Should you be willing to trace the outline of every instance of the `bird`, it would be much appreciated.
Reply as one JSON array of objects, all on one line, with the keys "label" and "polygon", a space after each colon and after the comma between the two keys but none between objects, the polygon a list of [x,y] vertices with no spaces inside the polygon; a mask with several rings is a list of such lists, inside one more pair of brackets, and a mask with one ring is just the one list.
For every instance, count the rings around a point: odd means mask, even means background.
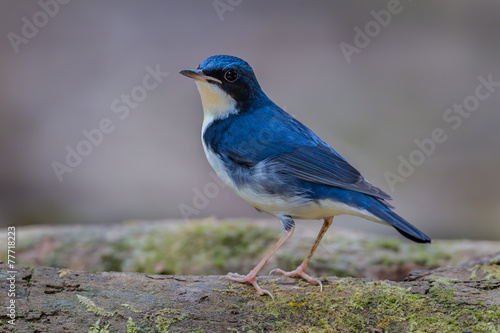
[{"label": "bird", "polygon": [[262,90],[251,66],[240,58],[228,55],[215,55],[206,59],[195,69],[180,70],[180,74],[195,80],[201,99],[204,114],[201,135],[203,148],[208,161],[220,179],[250,206],[276,217],[280,222],[284,233],[258,264],[247,274],[229,273],[224,277],[229,280],[253,285],[259,295],[274,296],[257,284],[257,274],[281,245],[291,237],[295,227],[295,219],[323,220],[322,226],[309,252],[302,263],[294,270],[288,272],[278,268],[270,272],[301,278],[314,285],[322,287],[321,280],[310,277],[305,271],[310,260],[324,235],[331,225],[334,216],[349,214],[394,227],[402,236],[418,243],[430,243],[432,239],[394,212],[394,207],[387,201],[392,199],[387,193],[371,184],[338,153],[310,129],[274,103]]}]

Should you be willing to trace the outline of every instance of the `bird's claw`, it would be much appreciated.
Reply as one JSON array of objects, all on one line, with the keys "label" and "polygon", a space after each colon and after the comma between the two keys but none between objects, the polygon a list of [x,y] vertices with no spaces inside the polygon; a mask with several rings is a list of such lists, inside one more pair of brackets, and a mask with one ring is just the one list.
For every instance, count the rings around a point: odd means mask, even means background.
[{"label": "bird's claw", "polygon": [[229,273],[225,276],[220,277],[225,279],[241,283],[249,283],[253,285],[259,295],[264,296],[262,295],[267,295],[271,297],[274,302],[274,298],[271,292],[267,290],[261,288],[257,283],[256,279],[256,275],[253,274],[243,275],[236,273]]},{"label": "bird's claw", "polygon": [[296,270],[288,272],[284,271],[281,269],[277,268],[270,271],[269,275],[271,275],[274,273],[278,273],[284,275],[288,277],[300,277],[302,278],[311,284],[320,286],[320,291],[323,291],[323,287],[322,283],[319,279],[315,279],[305,273],[301,266],[299,266]]}]

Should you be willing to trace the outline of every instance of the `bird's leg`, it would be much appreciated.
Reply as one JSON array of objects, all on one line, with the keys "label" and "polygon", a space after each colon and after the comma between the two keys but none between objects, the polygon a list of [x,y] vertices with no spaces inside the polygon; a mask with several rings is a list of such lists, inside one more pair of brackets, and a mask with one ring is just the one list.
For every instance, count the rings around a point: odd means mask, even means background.
[{"label": "bird's leg", "polygon": [[290,238],[294,230],[293,226],[288,230],[283,235],[265,256],[257,265],[254,269],[253,269],[246,275],[242,275],[235,273],[228,273],[225,277],[226,279],[242,283],[248,283],[252,284],[257,291],[260,296],[266,294],[270,296],[274,299],[271,293],[267,290],[262,289],[256,282],[256,275],[261,269],[264,265],[276,251],[286,240]]},{"label": "bird's leg", "polygon": [[311,258],[324,235],[328,229],[331,225],[333,220],[333,216],[324,219],[324,222],[312,247],[307,256],[302,263],[298,266],[296,270],[288,272],[286,272],[280,269],[276,269],[272,270],[269,274],[276,272],[284,275],[290,277],[301,277],[310,283],[316,285],[320,285],[322,291],[322,284],[320,280],[311,278],[310,276],[305,273],[306,268]]}]

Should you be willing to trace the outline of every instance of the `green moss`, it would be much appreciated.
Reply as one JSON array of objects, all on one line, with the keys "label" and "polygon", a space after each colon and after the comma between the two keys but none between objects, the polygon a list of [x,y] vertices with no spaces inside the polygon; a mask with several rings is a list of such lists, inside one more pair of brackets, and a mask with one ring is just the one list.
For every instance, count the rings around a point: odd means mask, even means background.
[{"label": "green moss", "polygon": [[149,313],[144,316],[144,320],[145,326],[149,326],[149,324],[153,324],[157,332],[162,332],[160,333],[168,332],[168,328],[173,324],[182,320],[186,317],[186,314],[179,309],[165,308],[165,309],[151,313]]},{"label": "green moss", "polygon": [[100,320],[102,319],[98,319],[96,323],[90,327],[89,331],[87,332],[92,333],[108,333],[110,332],[109,329],[108,330],[110,324],[108,324],[105,326],[101,328],[101,325]]},{"label": "green moss", "polygon": [[382,254],[377,262],[383,264],[387,266],[394,264],[394,262],[393,257],[390,256],[386,254]]},{"label": "green moss", "polygon": [[[411,290],[382,281],[367,282],[350,279],[340,279],[326,286],[321,293],[311,292],[289,296],[280,293],[279,288],[273,290],[276,301],[267,300],[263,307],[254,309],[257,319],[253,322],[259,322],[258,327],[251,327],[259,331],[292,332],[382,332],[386,330],[390,332],[459,332],[463,331],[480,332],[497,332],[500,324],[500,313],[497,306],[474,306],[453,303],[453,279],[435,279],[432,284],[429,297],[418,294],[412,294]],[[302,322],[302,327],[292,327],[289,322]]]},{"label": "green moss", "polygon": [[35,268],[31,268],[30,271],[30,273],[27,278],[28,279],[27,282],[28,286],[31,286],[32,284],[32,280],[35,270]]},{"label": "green moss", "polygon": [[138,313],[141,311],[136,310],[132,305],[126,304],[121,304],[119,305],[133,312]]},{"label": "green moss", "polygon": [[235,284],[233,283],[225,283],[224,285],[228,287],[228,289],[221,290],[219,289],[213,289],[213,291],[217,292],[223,295],[236,294],[238,294],[242,292],[240,291],[235,289]]},{"label": "green moss", "polygon": [[[388,238],[378,238],[371,240],[367,240],[363,241],[362,246],[358,251],[365,251],[371,254],[372,261],[368,264],[382,264],[388,266],[406,264],[412,264],[421,266],[427,268],[437,267],[448,264],[452,257],[453,251],[447,246],[452,242],[446,241],[439,241],[432,244],[432,246],[424,246],[417,244],[407,242],[403,242],[399,239],[394,237]],[[344,244],[338,247],[341,249],[349,248],[349,244]],[[455,256],[459,257],[458,252]],[[336,239],[331,242],[337,242]]]},{"label": "green moss", "polygon": [[485,276],[486,280],[494,279],[499,280],[500,278],[500,265],[496,265],[496,264],[493,265],[487,264],[483,265],[479,268],[487,275]]},{"label": "green moss", "polygon": [[109,317],[114,315],[114,312],[109,312],[98,306],[90,299],[84,296],[79,295],[77,294],[78,301],[85,306],[87,310],[99,316],[105,317]]},{"label": "green moss", "polygon": [[478,270],[480,266],[478,265],[474,266],[471,270],[471,277],[470,275],[469,279],[473,280],[471,279],[476,279],[477,277],[477,270]]},{"label": "green moss", "polygon": [[105,254],[101,255],[101,263],[105,271],[121,271],[122,269],[122,265],[124,260],[121,258],[112,254]]},{"label": "green moss", "polygon": [[442,278],[435,278],[431,283],[431,287],[429,290],[429,296],[437,298],[441,301],[451,302],[455,296],[455,294],[453,291],[453,283],[457,279],[450,279],[440,277]]},{"label": "green moss", "polygon": [[141,331],[139,327],[137,327],[136,323],[133,321],[131,317],[129,317],[127,321],[126,332],[127,333],[140,333]]},{"label": "green moss", "polygon": [[444,262],[450,260],[452,254],[446,249],[442,249],[438,247],[431,248],[430,250],[424,246],[417,244],[409,244],[408,255],[409,253],[408,260],[413,263],[428,267],[435,267],[439,266]]},{"label": "green moss", "polygon": [[152,272],[177,275],[188,274],[218,274],[222,271],[232,271],[241,267],[247,259],[249,268],[254,262],[253,258],[262,256],[272,243],[276,241],[279,235],[274,229],[263,227],[257,228],[248,223],[220,222],[205,221],[197,223],[178,225],[173,230],[159,229],[151,232],[146,241],[142,242],[143,246],[141,250],[143,253],[142,260],[134,270],[141,272]]},{"label": "green moss", "polygon": [[378,247],[382,247],[381,248],[395,251],[399,250],[400,246],[401,246],[401,242],[399,239],[395,238],[382,238],[375,241],[374,240],[374,244]]},{"label": "green moss", "polygon": [[471,274],[470,279],[476,279],[477,277],[478,271],[482,271],[485,275],[485,279],[488,280],[493,279],[500,280],[500,265],[494,264],[488,263],[490,264],[476,265],[472,268],[471,269]]},{"label": "green moss", "polygon": [[[137,310],[131,304],[121,304],[121,307],[124,308],[133,313],[133,317],[139,314],[140,319],[139,323],[134,322],[133,318],[125,316],[126,315],[117,310],[110,312],[98,306],[91,300],[83,296],[77,295],[79,302],[85,305],[88,311],[92,312],[99,317],[111,317],[114,316],[115,322],[120,322],[120,317],[127,319],[126,326],[126,333],[155,332],[163,333],[168,332],[170,327],[174,324],[186,318],[187,314],[181,310],[172,308],[165,308],[161,310],[153,312],[145,312]],[[90,333],[109,333],[109,323],[105,326],[101,328],[101,318],[99,318],[95,324],[90,328]]]}]

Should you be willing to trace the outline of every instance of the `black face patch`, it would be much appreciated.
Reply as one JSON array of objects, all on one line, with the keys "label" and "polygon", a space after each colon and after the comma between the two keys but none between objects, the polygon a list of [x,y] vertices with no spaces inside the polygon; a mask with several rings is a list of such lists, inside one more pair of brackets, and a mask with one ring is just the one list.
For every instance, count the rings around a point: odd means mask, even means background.
[{"label": "black face patch", "polygon": [[262,91],[251,67],[244,61],[238,58],[229,56],[213,56],[201,63],[199,67],[205,75],[213,77],[221,81],[220,88],[235,99],[237,103],[243,103],[243,104],[252,99]]}]

